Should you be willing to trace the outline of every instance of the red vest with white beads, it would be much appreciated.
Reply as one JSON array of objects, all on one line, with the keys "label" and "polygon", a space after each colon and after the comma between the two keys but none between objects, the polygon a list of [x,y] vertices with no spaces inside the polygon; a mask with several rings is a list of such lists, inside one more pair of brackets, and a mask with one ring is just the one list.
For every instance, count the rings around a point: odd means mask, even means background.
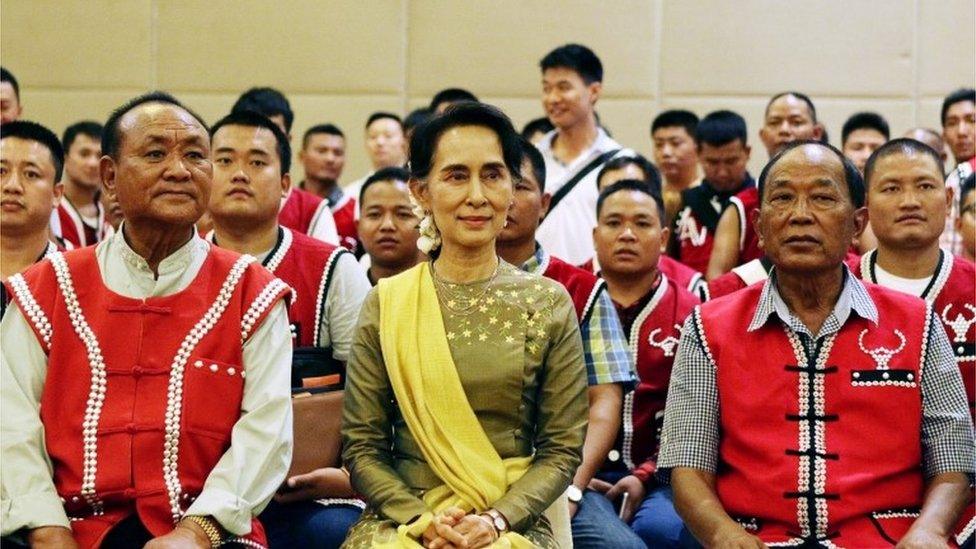
[{"label": "red vest with white beads", "polygon": [[[47,355],[48,369],[40,407],[47,451],[53,464],[55,486],[64,503],[76,539],[82,547],[95,547],[114,524],[135,512],[154,537],[168,533],[200,492],[210,472],[230,446],[232,429],[240,416],[246,372],[242,358],[242,346],[276,303],[289,295],[288,287],[250,259],[212,246],[196,278],[186,289],[169,296],[133,300],[110,291],[101,279],[94,246],[53,256],[5,282]],[[263,528],[255,518],[249,539],[264,544]]]},{"label": "red vest with white beads", "polygon": [[716,488],[725,510],[768,544],[809,541],[839,547],[881,547],[901,538],[911,525],[922,502],[924,486],[921,465],[921,392],[919,384],[929,328],[930,309],[922,300],[870,284],[864,284],[879,313],[878,325],[853,313],[837,334],[823,341],[822,346],[805,348],[799,337],[773,318],[755,331],[747,331],[764,285],[758,284],[701,306],[697,324],[700,338],[716,369],[721,437]]},{"label": "red vest with white beads", "polygon": [[599,296],[601,291],[605,291],[605,283],[589,271],[574,266],[551,255],[547,257],[547,263],[542,266],[543,276],[558,282],[566,288],[572,299],[580,324],[587,323],[594,304]]}]

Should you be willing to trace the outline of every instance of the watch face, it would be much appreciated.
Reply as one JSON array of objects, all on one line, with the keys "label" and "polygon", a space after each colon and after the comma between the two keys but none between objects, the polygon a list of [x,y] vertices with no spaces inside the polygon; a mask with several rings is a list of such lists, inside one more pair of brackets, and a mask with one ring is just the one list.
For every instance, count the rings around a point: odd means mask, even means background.
[{"label": "watch face", "polygon": [[581,502],[582,496],[582,492],[579,488],[574,485],[570,485],[566,491],[567,498],[570,502],[577,503]]},{"label": "watch face", "polygon": [[506,529],[506,524],[504,520],[500,516],[496,516],[493,520],[495,528],[500,532],[504,532]]}]

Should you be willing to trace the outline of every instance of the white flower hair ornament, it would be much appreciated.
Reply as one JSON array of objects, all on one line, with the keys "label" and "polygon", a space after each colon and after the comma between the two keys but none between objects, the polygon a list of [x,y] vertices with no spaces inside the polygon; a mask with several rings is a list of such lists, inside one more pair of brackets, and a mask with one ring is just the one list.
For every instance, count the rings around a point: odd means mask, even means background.
[{"label": "white flower hair ornament", "polygon": [[411,192],[409,196],[412,205],[414,214],[421,219],[418,228],[420,236],[417,241],[417,247],[425,254],[429,255],[431,251],[440,247],[441,243],[441,237],[434,221],[432,213],[426,210],[417,200]]}]

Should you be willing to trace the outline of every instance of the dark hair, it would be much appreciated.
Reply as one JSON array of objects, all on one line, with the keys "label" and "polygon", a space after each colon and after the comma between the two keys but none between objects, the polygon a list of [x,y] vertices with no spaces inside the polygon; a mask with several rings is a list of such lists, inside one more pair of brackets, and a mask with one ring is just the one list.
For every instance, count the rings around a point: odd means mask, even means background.
[{"label": "dark hair", "polygon": [[886,157],[897,154],[912,155],[916,154],[929,156],[934,162],[940,175],[942,174],[943,166],[943,162],[940,154],[929,146],[919,141],[909,138],[898,138],[887,142],[873,152],[866,162],[864,170],[864,181],[866,186],[869,186],[871,178],[874,174],[877,162]]},{"label": "dark hair", "polygon": [[523,164],[527,159],[531,166],[532,174],[538,184],[540,194],[544,194],[545,190],[546,168],[544,158],[536,146],[524,137],[520,136],[518,139],[520,145],[522,160]]},{"label": "dark hair", "polygon": [[66,155],[70,152],[72,144],[79,135],[85,135],[95,140],[100,141],[102,136],[103,128],[100,123],[89,120],[74,123],[66,128],[61,141]]},{"label": "dark hair", "polygon": [[3,67],[0,67],[0,82],[9,82],[11,85],[18,100],[20,99],[19,94],[19,84],[16,78],[10,71]]},{"label": "dark hair", "polygon": [[547,117],[541,117],[532,120],[525,124],[521,131],[521,136],[526,139],[528,139],[535,133],[539,132],[546,134],[555,129],[555,127]]},{"label": "dark hair", "polygon": [[657,115],[654,119],[651,126],[651,136],[659,129],[673,127],[680,127],[684,128],[688,135],[693,138],[696,134],[697,127],[699,123],[699,117],[692,112],[687,110],[667,110]]},{"label": "dark hair", "polygon": [[605,200],[612,195],[621,191],[637,191],[648,195],[653,199],[657,207],[659,217],[659,221],[662,227],[665,225],[665,211],[663,199],[660,192],[649,187],[645,181],[633,179],[625,179],[613,183],[602,190],[598,197],[596,207],[596,214],[598,219]]},{"label": "dark hair", "polygon": [[231,112],[246,110],[255,112],[269,118],[278,115],[283,116],[286,132],[290,132],[294,119],[294,114],[287,99],[283,93],[276,89],[268,87],[255,87],[248,90],[241,95],[232,107]]},{"label": "dark hair", "polygon": [[360,189],[358,198],[360,207],[363,203],[363,198],[368,188],[374,184],[379,182],[392,180],[407,183],[410,178],[409,172],[403,168],[397,167],[387,167],[379,170],[368,177]]},{"label": "dark hair", "polygon": [[432,112],[436,112],[438,106],[444,103],[455,103],[465,101],[479,102],[478,98],[473,93],[461,88],[448,88],[438,92],[433,97],[428,108]]},{"label": "dark hair", "polygon": [[815,125],[817,122],[817,115],[815,106],[810,97],[805,94],[794,91],[785,91],[787,92],[782,92],[775,95],[769,100],[764,111],[764,118],[767,116],[770,108],[775,101],[782,97],[788,96],[792,96],[800,100],[806,104],[810,112],[811,120]]},{"label": "dark hair", "polygon": [[400,127],[402,131],[403,127],[403,123],[400,117],[395,114],[388,112],[379,111],[373,113],[369,116],[365,125],[365,128],[368,129],[371,124],[376,121],[382,119],[390,119],[395,121]]},{"label": "dark hair", "polygon": [[482,103],[463,102],[451,106],[441,115],[433,118],[419,128],[413,134],[410,143],[410,157],[409,168],[412,178],[425,179],[429,174],[438,142],[444,132],[455,127],[478,126],[492,130],[498,137],[506,166],[514,178],[521,177],[521,165],[522,153],[519,142],[519,136],[515,130],[510,119],[500,110],[493,106]]},{"label": "dark hair", "polygon": [[966,101],[976,103],[976,89],[972,88],[960,88],[949,94],[944,100],[941,109],[941,120],[943,127],[945,125],[947,113],[950,107],[957,103]]},{"label": "dark hair", "polygon": [[103,128],[101,139],[102,150],[103,154],[117,160],[121,139],[119,124],[122,117],[139,106],[150,103],[162,103],[172,105],[183,110],[195,118],[203,127],[205,131],[209,131],[208,126],[200,116],[185,106],[170,94],[159,91],[154,91],[139,96],[132,99],[116,109],[111,113]]},{"label": "dark hair", "polygon": [[831,151],[842,163],[844,171],[845,180],[854,208],[862,208],[865,203],[865,189],[864,180],[854,164],[838,149],[832,145],[815,140],[802,140],[789,143],[778,153],[771,158],[761,171],[757,184],[760,202],[762,204],[765,185],[770,172],[784,155],[796,148],[807,145],[815,145]]},{"label": "dark hair", "polygon": [[34,141],[46,147],[49,151],[55,171],[55,183],[60,181],[63,173],[64,155],[64,150],[57,136],[51,130],[40,124],[31,121],[19,120],[3,124],[0,128],[0,139],[13,138]]},{"label": "dark hair", "polygon": [[886,141],[890,138],[890,130],[887,121],[879,114],[872,112],[858,112],[849,117],[842,127],[842,145],[846,143],[851,133],[857,130],[864,129],[874,130],[883,135]]},{"label": "dark hair", "polygon": [[565,68],[575,71],[587,85],[595,82],[603,82],[603,67],[601,62],[594,52],[587,47],[579,44],[567,44],[550,51],[540,62],[540,66],[543,71],[554,68]]},{"label": "dark hair", "polygon": [[726,110],[719,110],[709,114],[700,121],[696,129],[695,136],[696,143],[700,147],[704,144],[712,146],[723,146],[737,140],[743,145],[747,145],[747,132],[746,123],[742,116],[734,112]]},{"label": "dark hair", "polygon": [[974,186],[976,186],[976,171],[968,175],[960,184],[959,208],[961,209],[968,195],[974,191]]},{"label": "dark hair", "polygon": [[419,108],[412,111],[403,119],[402,125],[405,133],[421,125],[430,119],[433,115],[433,111],[425,107],[423,108]]},{"label": "dark hair", "polygon": [[325,134],[337,136],[345,139],[344,133],[335,125],[331,123],[327,123],[325,124],[320,124],[313,126],[306,131],[303,136],[302,146],[303,148],[307,147],[308,143],[310,137],[317,134]]},{"label": "dark hair", "polygon": [[606,162],[598,174],[596,181],[597,187],[605,174],[610,171],[624,168],[630,165],[638,167],[644,175],[643,180],[650,190],[661,194],[661,177],[659,172],[655,166],[645,157],[637,152],[632,155],[617,156]]},{"label": "dark hair", "polygon": [[276,151],[279,157],[280,165],[282,175],[289,173],[291,162],[291,150],[288,138],[278,125],[262,114],[252,111],[244,110],[232,111],[232,112],[213,125],[211,132],[211,141],[215,137],[218,131],[225,126],[238,126],[267,129],[274,135],[276,142]]}]

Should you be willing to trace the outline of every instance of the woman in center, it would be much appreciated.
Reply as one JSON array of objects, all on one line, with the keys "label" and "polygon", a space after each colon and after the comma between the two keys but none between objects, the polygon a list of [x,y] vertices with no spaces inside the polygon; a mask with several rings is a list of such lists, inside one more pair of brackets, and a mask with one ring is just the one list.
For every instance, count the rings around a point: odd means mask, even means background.
[{"label": "woman in center", "polygon": [[420,247],[431,246],[431,260],[380,282],[366,298],[355,335],[348,368],[343,417],[343,457],[355,488],[369,501],[369,509],[349,533],[345,547],[487,547],[555,547],[552,532],[543,512],[564,492],[580,462],[587,411],[582,345],[571,298],[557,282],[524,272],[497,258],[494,241],[506,222],[521,161],[517,134],[508,118],[495,108],[477,103],[461,103],[417,130],[410,143],[411,193],[422,212]]}]

